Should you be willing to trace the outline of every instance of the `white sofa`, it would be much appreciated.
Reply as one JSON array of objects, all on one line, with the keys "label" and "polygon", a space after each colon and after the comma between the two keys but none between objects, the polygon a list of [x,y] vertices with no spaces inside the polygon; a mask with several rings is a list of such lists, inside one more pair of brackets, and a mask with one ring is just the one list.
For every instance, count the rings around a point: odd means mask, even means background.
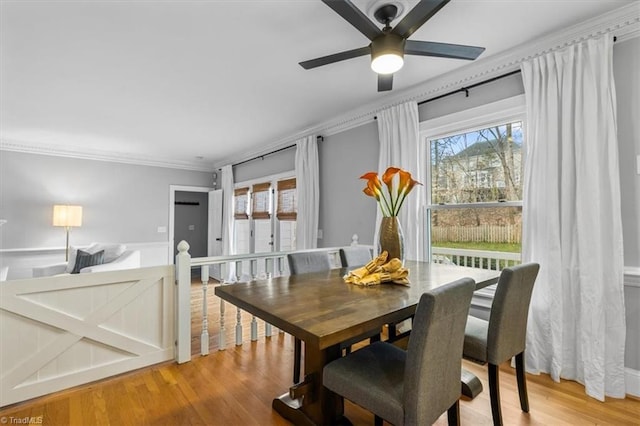
[{"label": "white sofa", "polygon": [[[141,263],[140,251],[136,250],[126,250],[125,245],[109,244],[101,244],[95,243],[87,248],[79,248],[92,254],[105,249],[104,263],[98,265],[88,266],[83,268],[78,272],[83,273],[101,272],[118,270],[139,268]],[[70,247],[69,262],[36,267],[32,270],[34,278],[40,277],[44,277],[69,273],[73,270],[78,248]]]}]

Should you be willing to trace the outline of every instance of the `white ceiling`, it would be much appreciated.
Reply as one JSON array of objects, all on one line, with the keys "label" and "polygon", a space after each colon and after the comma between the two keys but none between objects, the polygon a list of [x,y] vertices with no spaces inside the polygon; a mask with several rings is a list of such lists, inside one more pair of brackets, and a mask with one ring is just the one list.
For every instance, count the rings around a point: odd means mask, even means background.
[{"label": "white ceiling", "polygon": [[[364,105],[379,102],[395,93],[465,65],[466,61],[408,56],[403,69],[394,76],[394,91],[378,94],[376,79],[366,56],[311,70],[303,70],[297,62],[367,45],[368,40],[319,0],[148,1],[106,0],[64,1],[0,0],[0,45],[0,134],[1,142],[57,151],[96,153],[132,158],[151,158],[192,164],[204,169],[223,159],[241,159],[267,145],[279,142]],[[411,39],[477,45],[487,47],[480,60],[627,4],[634,0],[453,0],[413,35]],[[379,1],[355,0],[355,4],[367,13]],[[417,1],[404,1],[410,9]]]}]

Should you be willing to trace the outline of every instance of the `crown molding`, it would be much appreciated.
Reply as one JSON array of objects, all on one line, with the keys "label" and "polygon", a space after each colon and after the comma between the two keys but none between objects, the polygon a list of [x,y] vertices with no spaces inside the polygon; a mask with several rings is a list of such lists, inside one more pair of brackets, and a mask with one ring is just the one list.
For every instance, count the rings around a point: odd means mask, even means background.
[{"label": "crown molding", "polygon": [[357,127],[372,121],[380,111],[402,103],[413,101],[418,102],[428,99],[519,69],[522,62],[541,55],[564,48],[588,39],[607,35],[616,36],[619,42],[640,36],[640,4],[635,2],[562,30],[519,45],[509,50],[478,60],[445,74],[398,92],[379,101],[364,105],[347,113],[311,127],[304,129],[293,135],[264,145],[258,150],[244,152],[242,156],[230,156],[214,162],[215,168],[263,155],[291,144],[302,137],[312,134],[328,136]]},{"label": "crown molding", "polygon": [[210,163],[202,163],[183,161],[145,155],[143,156],[117,152],[87,149],[83,148],[82,150],[56,145],[51,145],[31,143],[15,140],[0,139],[0,151],[8,151],[61,157],[109,162],[138,165],[206,172],[212,172],[214,169]]}]

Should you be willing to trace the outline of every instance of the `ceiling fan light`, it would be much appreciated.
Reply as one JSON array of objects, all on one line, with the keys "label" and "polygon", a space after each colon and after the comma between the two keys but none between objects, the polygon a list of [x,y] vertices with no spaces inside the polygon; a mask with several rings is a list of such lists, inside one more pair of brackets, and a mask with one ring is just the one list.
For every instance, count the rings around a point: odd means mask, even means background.
[{"label": "ceiling fan light", "polygon": [[379,74],[391,74],[397,71],[402,68],[404,62],[403,57],[395,53],[389,53],[387,54],[383,54],[372,59],[371,66],[373,71]]},{"label": "ceiling fan light", "polygon": [[371,42],[371,67],[373,71],[379,74],[391,74],[402,68],[404,61],[404,54],[405,40],[401,37],[391,33],[385,33]]}]

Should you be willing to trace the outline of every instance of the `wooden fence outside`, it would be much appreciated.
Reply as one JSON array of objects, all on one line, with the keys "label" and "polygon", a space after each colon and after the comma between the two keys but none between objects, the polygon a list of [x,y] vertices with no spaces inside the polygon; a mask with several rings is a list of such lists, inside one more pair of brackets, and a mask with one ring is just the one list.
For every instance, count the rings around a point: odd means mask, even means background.
[{"label": "wooden fence outside", "polygon": [[521,224],[503,226],[497,225],[463,226],[432,226],[431,230],[432,242],[478,242],[501,243],[521,243]]}]

